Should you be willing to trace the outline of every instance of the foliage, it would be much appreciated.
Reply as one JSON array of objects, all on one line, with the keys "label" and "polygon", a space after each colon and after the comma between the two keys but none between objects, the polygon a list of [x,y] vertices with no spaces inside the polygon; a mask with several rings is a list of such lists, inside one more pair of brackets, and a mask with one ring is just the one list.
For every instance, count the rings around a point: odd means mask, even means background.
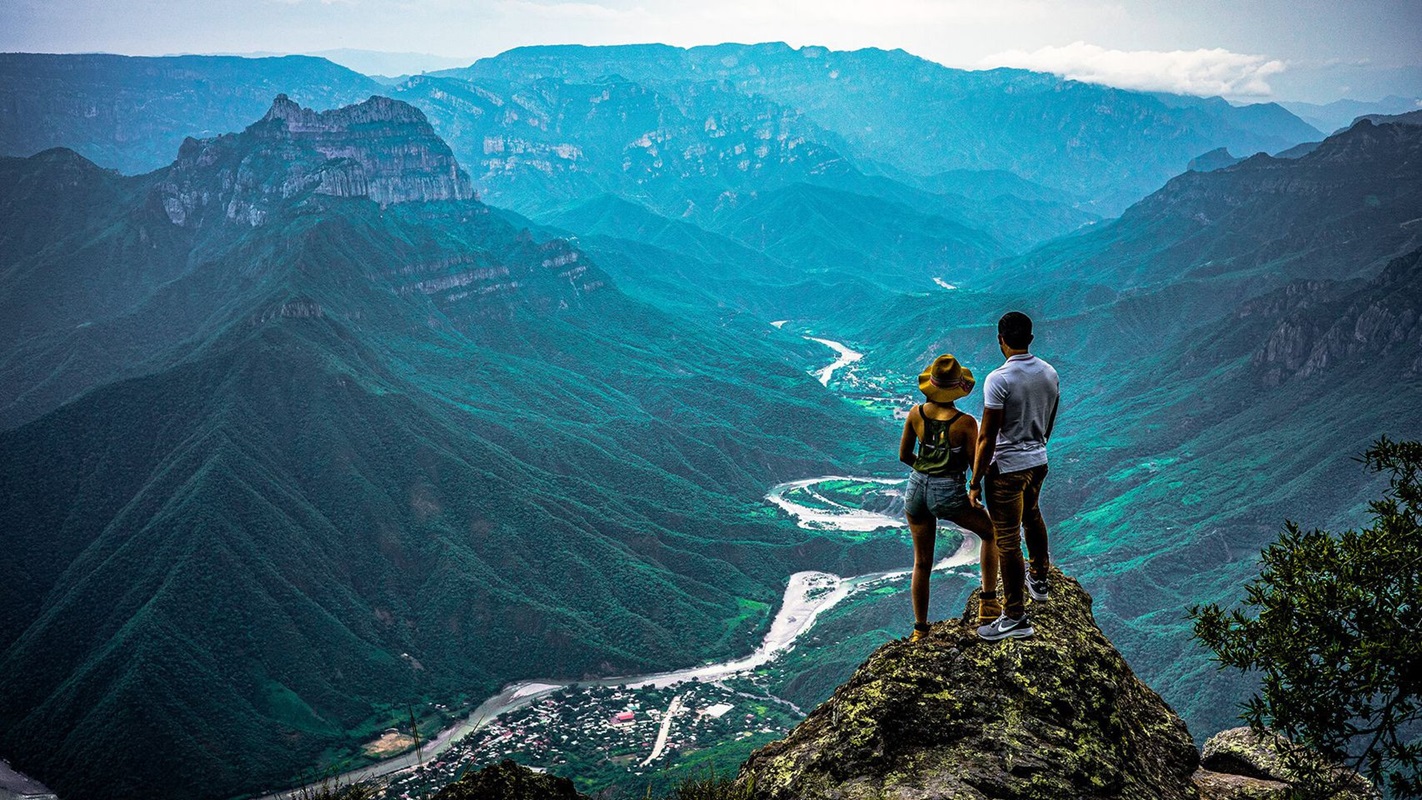
[{"label": "foliage", "polygon": [[[688,777],[674,787],[670,793],[663,796],[659,800],[750,800],[754,795],[753,780],[738,786],[733,777],[718,776],[713,768],[708,767],[704,773]],[[649,789],[646,800],[652,800],[652,795]]]},{"label": "foliage", "polygon": [[[1337,535],[1321,530],[1304,531],[1290,521],[1277,541],[1263,550],[1260,575],[1246,586],[1245,609],[1228,611],[1215,604],[1190,609],[1196,636],[1214,652],[1221,666],[1260,673],[1261,685],[1241,715],[1257,731],[1272,730],[1293,742],[1360,769],[1399,797],[1422,797],[1422,742],[1408,739],[1408,726],[1419,720],[1419,678],[1422,674],[1422,630],[1416,615],[1422,579],[1422,441],[1394,442],[1383,436],[1367,450],[1362,460],[1371,471],[1389,473],[1391,485],[1382,498],[1369,503],[1373,525]],[[1326,793],[1330,784],[1347,777],[1294,749],[1282,748],[1284,760],[1314,794]]]},{"label": "foliage", "polygon": [[361,782],[344,784],[337,778],[328,778],[317,784],[304,786],[292,794],[290,800],[374,800],[379,794],[376,784]]}]

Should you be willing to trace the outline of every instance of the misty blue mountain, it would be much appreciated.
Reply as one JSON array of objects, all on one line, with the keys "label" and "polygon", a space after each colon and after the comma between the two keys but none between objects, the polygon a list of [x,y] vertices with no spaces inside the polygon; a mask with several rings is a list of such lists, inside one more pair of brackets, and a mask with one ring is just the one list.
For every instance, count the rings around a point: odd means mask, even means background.
[{"label": "misty blue mountain", "polygon": [[[1064,397],[1045,505],[1059,564],[1095,596],[1094,615],[1137,672],[1203,737],[1231,726],[1248,682],[1218,673],[1189,635],[1186,607],[1233,598],[1286,518],[1316,527],[1355,527],[1377,485],[1352,460],[1377,434],[1422,435],[1422,129],[1409,114],[1370,116],[1328,133],[1341,108],[1297,108],[1114,89],[1021,70],[954,71],[905,52],[757,45],[520,48],[456,69],[382,82],[320,59],[0,55],[0,668],[0,755],[66,796],[232,797],[291,784],[304,771],[348,757],[414,706],[472,707],[514,679],[625,676],[745,655],[766,633],[790,573],[811,569],[851,576],[910,564],[904,532],[807,529],[765,501],[772,485],[820,476],[900,477],[895,410],[914,402],[919,369],[949,351],[981,375],[996,366],[995,320],[1014,307],[1037,319],[1037,350],[1061,371]],[[907,596],[889,589],[821,623],[824,634],[795,647],[765,690],[805,711],[825,700],[873,648],[908,625]],[[864,357],[820,381],[835,352],[810,337],[842,343]],[[898,515],[893,493],[868,494],[871,509]]]}]

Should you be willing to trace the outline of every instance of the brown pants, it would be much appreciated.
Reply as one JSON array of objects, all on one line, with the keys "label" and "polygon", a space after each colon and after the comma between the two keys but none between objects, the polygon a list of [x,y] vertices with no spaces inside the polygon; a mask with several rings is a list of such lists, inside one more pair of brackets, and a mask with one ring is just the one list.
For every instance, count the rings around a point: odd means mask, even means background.
[{"label": "brown pants", "polygon": [[1025,613],[1025,575],[1021,541],[1025,537],[1033,573],[1038,576],[1046,575],[1049,563],[1047,530],[1039,506],[1039,496],[1048,468],[1043,465],[1020,471],[1001,473],[994,463],[985,476],[985,492],[988,510],[994,530],[994,544],[999,555],[999,565],[1004,591],[1004,610],[1009,617],[1017,618]]}]

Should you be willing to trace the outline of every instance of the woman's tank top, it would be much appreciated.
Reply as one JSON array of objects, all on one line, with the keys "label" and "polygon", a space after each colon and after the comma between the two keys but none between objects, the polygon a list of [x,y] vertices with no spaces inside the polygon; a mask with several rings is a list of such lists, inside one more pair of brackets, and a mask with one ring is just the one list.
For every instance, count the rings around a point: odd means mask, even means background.
[{"label": "woman's tank top", "polygon": [[923,425],[923,434],[920,438],[918,455],[912,466],[915,471],[932,476],[965,475],[969,465],[969,456],[966,446],[954,449],[950,446],[949,432],[952,426],[964,412],[958,411],[949,420],[936,420],[923,413],[923,406],[918,406]]}]

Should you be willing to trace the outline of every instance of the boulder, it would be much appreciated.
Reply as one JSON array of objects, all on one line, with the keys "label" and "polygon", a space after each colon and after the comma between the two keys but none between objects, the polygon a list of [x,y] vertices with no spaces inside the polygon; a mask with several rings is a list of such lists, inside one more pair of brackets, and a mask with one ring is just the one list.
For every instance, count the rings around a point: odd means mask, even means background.
[{"label": "boulder", "polygon": [[1199,792],[1199,800],[1291,800],[1292,788],[1287,783],[1236,774],[1215,772],[1202,768],[1196,772],[1192,778]]},{"label": "boulder", "polygon": [[[1220,732],[1208,740],[1203,747],[1201,762],[1204,769],[1217,773],[1225,773],[1291,785],[1297,782],[1297,774],[1285,764],[1280,752],[1280,747],[1294,747],[1284,739],[1256,733],[1250,727],[1239,727]],[[1335,800],[1374,800],[1380,796],[1368,780],[1353,770],[1337,765],[1329,767],[1336,774],[1338,786],[1334,795]],[[1323,756],[1308,751],[1306,758],[1321,761]]]},{"label": "boulder", "polygon": [[970,597],[963,617],[934,624],[926,640],[889,642],[874,653],[849,680],[784,738],[755,751],[743,767],[737,782],[764,800],[948,799],[1038,800],[1042,798],[1171,800],[1197,796],[1192,777],[1200,758],[1184,723],[1160,697],[1137,678],[1093,620],[1090,596],[1073,580],[1053,568],[1050,600],[1028,606],[1036,636],[990,643],[975,637],[977,593]]}]

